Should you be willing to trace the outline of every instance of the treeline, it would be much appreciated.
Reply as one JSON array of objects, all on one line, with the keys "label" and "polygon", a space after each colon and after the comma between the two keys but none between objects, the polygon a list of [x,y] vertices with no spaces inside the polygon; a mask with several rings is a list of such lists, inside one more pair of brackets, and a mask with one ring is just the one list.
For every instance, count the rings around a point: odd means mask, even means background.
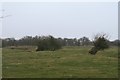
[{"label": "treeline", "polygon": [[[22,38],[18,40],[17,40],[14,38],[10,38],[0,39],[0,47],[12,46],[37,46],[40,41],[50,37],[51,36],[36,36],[34,37],[30,36],[26,36]],[[76,38],[56,38],[52,37],[57,40],[59,44],[61,44],[63,46],[84,46],[93,45],[93,42],[88,39],[90,38],[86,37],[83,37],[78,39]],[[114,41],[108,41],[109,45],[116,46],[118,46],[120,44],[120,40],[116,40]],[[2,43],[2,46],[1,45]]]},{"label": "treeline", "polygon": [[0,37],[0,49],[2,46],[2,39]]}]

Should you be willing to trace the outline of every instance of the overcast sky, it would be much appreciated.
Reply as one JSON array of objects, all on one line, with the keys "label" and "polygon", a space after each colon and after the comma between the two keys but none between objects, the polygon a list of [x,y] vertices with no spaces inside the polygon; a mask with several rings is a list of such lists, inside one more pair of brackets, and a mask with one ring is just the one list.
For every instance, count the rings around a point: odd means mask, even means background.
[{"label": "overcast sky", "polygon": [[[20,38],[27,35],[29,36],[42,35],[52,35],[55,37],[60,37],[65,38],[63,37],[72,38],[79,38],[85,36],[90,38],[91,39],[94,34],[101,33],[106,33],[110,36],[110,40],[114,40],[118,38],[118,6],[116,1],[116,3],[114,2],[81,2],[64,2],[62,3],[58,2],[40,3],[42,2],[36,3],[31,2],[33,3],[27,2],[20,3],[13,2],[15,3],[10,2],[12,3],[3,3],[2,7],[5,11],[3,13],[4,16],[9,15],[13,15],[2,19],[2,37],[9,37]],[[1,23],[1,19],[0,21]]]}]

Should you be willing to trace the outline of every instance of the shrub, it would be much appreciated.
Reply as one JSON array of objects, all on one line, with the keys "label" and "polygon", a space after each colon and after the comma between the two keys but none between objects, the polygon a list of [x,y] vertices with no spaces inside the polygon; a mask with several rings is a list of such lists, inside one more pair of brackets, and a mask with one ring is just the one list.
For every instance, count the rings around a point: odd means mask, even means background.
[{"label": "shrub", "polygon": [[105,34],[103,35],[96,35],[94,41],[93,40],[94,47],[92,47],[92,48],[89,52],[90,54],[94,54],[95,55],[99,50],[103,50],[109,48],[108,41],[106,35]]},{"label": "shrub", "polygon": [[50,51],[54,51],[61,48],[61,45],[58,40],[51,36],[47,36],[49,37],[45,37],[44,39],[40,40],[37,46],[38,46],[38,47],[36,51],[43,51],[47,50]]}]

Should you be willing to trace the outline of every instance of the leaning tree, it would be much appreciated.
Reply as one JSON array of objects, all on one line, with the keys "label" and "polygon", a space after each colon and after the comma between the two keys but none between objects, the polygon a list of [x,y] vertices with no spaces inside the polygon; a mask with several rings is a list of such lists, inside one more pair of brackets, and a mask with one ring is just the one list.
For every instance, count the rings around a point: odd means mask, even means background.
[{"label": "leaning tree", "polygon": [[98,34],[96,35],[95,36],[93,42],[94,47],[91,48],[91,50],[89,50],[89,53],[95,55],[98,51],[103,50],[109,48],[109,46],[108,42],[109,42],[107,38],[109,37],[105,34]]}]

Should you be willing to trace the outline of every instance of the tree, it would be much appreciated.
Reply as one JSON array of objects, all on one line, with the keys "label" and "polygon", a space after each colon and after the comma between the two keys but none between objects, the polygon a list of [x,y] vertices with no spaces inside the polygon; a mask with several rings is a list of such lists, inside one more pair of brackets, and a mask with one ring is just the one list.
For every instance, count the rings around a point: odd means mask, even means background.
[{"label": "tree", "polygon": [[106,34],[101,35],[103,34],[98,34],[100,35],[96,35],[93,42],[94,47],[92,47],[92,49],[88,52],[91,54],[95,55],[98,51],[103,50],[109,48],[108,42]]},{"label": "tree", "polygon": [[2,47],[9,46],[14,46],[16,41],[15,38],[5,38],[7,39],[3,39],[2,42]]},{"label": "tree", "polygon": [[61,48],[61,45],[58,41],[58,40],[51,36],[47,36],[49,37],[45,37],[40,40],[37,46],[38,46],[37,50],[35,51],[45,51],[46,50],[53,51]]},{"label": "tree", "polygon": [[90,41],[89,38],[88,38],[84,36],[85,37],[80,38],[79,41],[81,46],[89,45]]},{"label": "tree", "polygon": [[2,48],[2,39],[0,37],[0,48]]},{"label": "tree", "polygon": [[116,46],[120,47],[120,40],[118,38],[117,40],[115,40],[111,43],[115,46]]}]

